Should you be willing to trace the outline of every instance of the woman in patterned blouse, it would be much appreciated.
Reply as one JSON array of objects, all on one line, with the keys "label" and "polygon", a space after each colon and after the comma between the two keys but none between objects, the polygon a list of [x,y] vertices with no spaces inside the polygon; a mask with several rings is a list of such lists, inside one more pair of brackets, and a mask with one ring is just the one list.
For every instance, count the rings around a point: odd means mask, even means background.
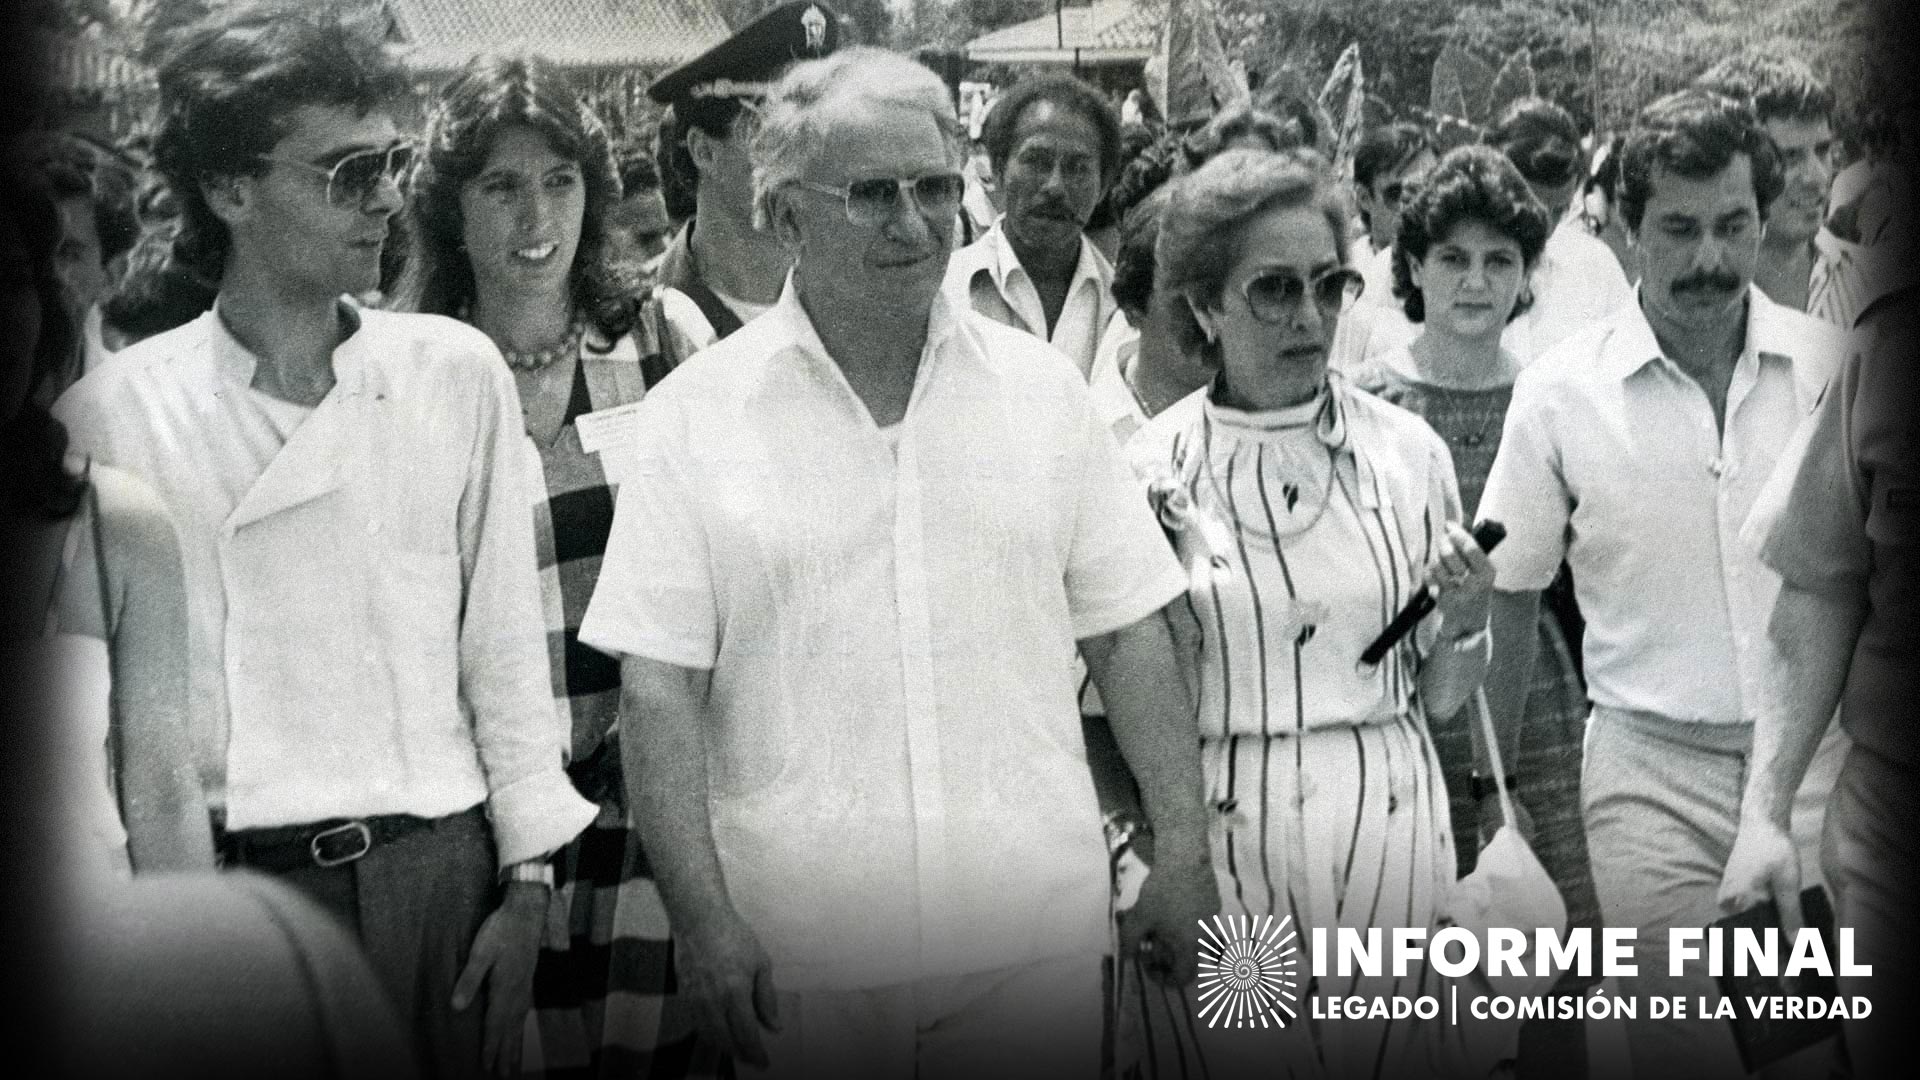
[{"label": "woman in patterned blouse", "polygon": [[418,310],[461,318],[490,335],[515,375],[530,443],[527,468],[539,468],[545,484],[534,510],[556,710],[556,743],[569,749],[569,772],[580,792],[600,803],[600,818],[554,860],[555,898],[534,979],[535,1033],[527,1048],[527,1070],[572,1075],[687,1075],[716,1070],[719,1064],[694,1042],[692,1020],[670,993],[671,942],[665,915],[628,817],[616,726],[621,674],[614,660],[578,643],[576,632],[597,579],[611,521],[623,443],[606,434],[613,411],[637,403],[665,372],[655,326],[640,317],[644,288],[609,244],[607,218],[622,194],[607,130],[552,66],[535,57],[481,57],[470,63],[446,87],[430,122],[415,204],[420,252],[401,291]]},{"label": "woman in patterned blouse", "polygon": [[[1277,154],[1248,150],[1225,153],[1177,184],[1163,218],[1157,258],[1161,286],[1184,297],[1183,345],[1218,368],[1213,382],[1149,422],[1128,445],[1192,580],[1185,604],[1174,604],[1176,636],[1198,695],[1198,727],[1213,818],[1213,855],[1226,916],[1269,917],[1304,937],[1308,928],[1431,927],[1455,871],[1440,768],[1425,730],[1428,713],[1451,714],[1477,689],[1486,669],[1491,566],[1462,526],[1459,494],[1445,445],[1420,418],[1328,376],[1327,356],[1340,313],[1360,285],[1348,262],[1346,213],[1320,157],[1306,150]],[[1304,1007],[1306,973],[1299,972],[1286,1028],[1155,1032],[1153,1043],[1165,1052],[1195,1033],[1210,1075],[1403,1076],[1437,1069],[1432,1023],[1358,1020],[1313,1024]],[[1376,665],[1359,664],[1360,653],[1423,583],[1435,587],[1439,609]],[[1412,996],[1435,991],[1432,973],[1421,964],[1402,977],[1320,977],[1314,996]],[[1180,1074],[1163,1060],[1160,1075]]]}]

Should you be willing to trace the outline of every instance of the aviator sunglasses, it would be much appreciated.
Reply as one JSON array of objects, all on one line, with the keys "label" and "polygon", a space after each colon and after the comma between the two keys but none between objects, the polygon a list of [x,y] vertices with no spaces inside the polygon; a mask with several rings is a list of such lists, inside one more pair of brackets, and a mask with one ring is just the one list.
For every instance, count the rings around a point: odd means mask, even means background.
[{"label": "aviator sunglasses", "polygon": [[807,181],[794,181],[799,186],[816,192],[843,198],[848,222],[858,226],[872,226],[889,220],[899,210],[905,192],[911,191],[913,200],[921,212],[930,216],[951,214],[957,211],[964,193],[964,180],[958,172],[925,175],[913,178],[871,178],[858,180],[842,187]]},{"label": "aviator sunglasses", "polygon": [[369,149],[348,154],[329,166],[301,160],[262,154],[260,160],[294,166],[325,177],[328,202],[336,206],[362,206],[384,180],[391,180],[404,191],[411,176],[416,149],[411,142],[399,140],[383,149]]},{"label": "aviator sunglasses", "polygon": [[1255,320],[1266,323],[1282,323],[1309,294],[1322,313],[1338,313],[1349,300],[1359,297],[1364,287],[1364,279],[1358,271],[1345,267],[1335,267],[1305,280],[1296,273],[1279,269],[1263,270],[1248,279],[1240,289]]}]

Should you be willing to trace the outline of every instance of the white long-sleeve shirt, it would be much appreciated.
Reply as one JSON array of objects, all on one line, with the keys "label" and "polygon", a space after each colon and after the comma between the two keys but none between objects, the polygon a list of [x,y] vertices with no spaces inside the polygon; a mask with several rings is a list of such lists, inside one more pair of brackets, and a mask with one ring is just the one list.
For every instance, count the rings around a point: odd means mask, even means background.
[{"label": "white long-sleeve shirt", "polygon": [[189,640],[196,747],[212,805],[224,805],[229,828],[242,829],[399,813],[437,818],[486,801],[502,866],[563,846],[594,817],[594,807],[574,791],[561,767],[565,734],[552,703],[533,539],[531,464],[510,373],[485,335],[450,319],[345,309],[358,326],[334,351],[335,387],[304,418],[250,388],[257,362],[214,312],[126,350],[64,394],[56,409],[82,450],[147,479],[168,503],[180,533],[189,597]]}]

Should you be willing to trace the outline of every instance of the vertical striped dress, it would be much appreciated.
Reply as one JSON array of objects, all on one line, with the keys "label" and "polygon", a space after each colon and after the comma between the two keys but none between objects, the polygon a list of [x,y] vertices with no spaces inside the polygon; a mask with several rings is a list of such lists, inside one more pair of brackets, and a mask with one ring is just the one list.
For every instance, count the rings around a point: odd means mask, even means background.
[{"label": "vertical striped dress", "polygon": [[[1192,581],[1185,604],[1175,604],[1175,633],[1199,689],[1199,722],[1214,862],[1225,915],[1290,919],[1302,942],[1310,928],[1431,927],[1455,874],[1446,793],[1416,690],[1424,650],[1439,633],[1430,620],[1375,668],[1361,669],[1357,657],[1415,591],[1447,521],[1460,518],[1459,495],[1445,446],[1419,418],[1335,379],[1319,397],[1298,407],[1253,414],[1219,406],[1203,390],[1157,417],[1128,444]],[[1276,1031],[1219,1031],[1192,1024],[1194,1005],[1145,988],[1152,1075],[1396,1077],[1434,1072],[1433,1025],[1409,1021],[1310,1021],[1305,996],[1411,996],[1437,992],[1438,981],[1422,966],[1401,977],[1324,977],[1311,987],[1302,949],[1291,1021]]]},{"label": "vertical striped dress", "polygon": [[621,674],[616,661],[578,642],[577,632],[596,582],[611,525],[615,493],[598,453],[584,450],[576,421],[583,415],[637,402],[666,372],[652,323],[644,322],[631,334],[611,343],[590,331],[583,342],[562,426],[550,446],[534,440],[542,475],[536,512],[536,538],[554,693],[559,712],[571,727],[570,777],[582,794],[600,805],[599,817],[554,859],[556,886],[535,974],[534,1006],[524,1060],[527,1071],[553,1077],[672,1077],[713,1075],[722,1067],[717,1053],[694,1038],[692,1015],[673,996],[672,943],[663,906],[627,810],[617,726]]}]

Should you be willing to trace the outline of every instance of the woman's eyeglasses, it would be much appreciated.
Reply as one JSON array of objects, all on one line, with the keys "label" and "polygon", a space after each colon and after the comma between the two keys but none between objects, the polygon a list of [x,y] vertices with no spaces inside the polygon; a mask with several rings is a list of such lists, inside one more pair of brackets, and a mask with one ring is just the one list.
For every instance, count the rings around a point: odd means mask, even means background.
[{"label": "woman's eyeglasses", "polygon": [[1360,295],[1364,287],[1364,279],[1360,273],[1347,267],[1336,267],[1307,279],[1290,271],[1275,269],[1261,271],[1246,281],[1241,290],[1250,311],[1257,320],[1266,323],[1281,323],[1294,312],[1309,295],[1323,314],[1337,314],[1346,303]]},{"label": "woman's eyeglasses", "polygon": [[910,191],[914,202],[922,213],[931,216],[951,215],[957,211],[963,198],[965,183],[960,173],[933,174],[912,178],[871,178],[854,181],[844,188],[807,181],[794,181],[799,186],[816,192],[843,198],[848,222],[858,226],[872,226],[890,220],[899,210],[906,192]]},{"label": "woman's eyeglasses", "polygon": [[383,180],[391,180],[404,191],[411,175],[415,154],[414,144],[401,140],[383,149],[371,149],[348,154],[329,166],[291,158],[261,154],[260,160],[298,167],[326,178],[326,192],[329,203],[336,206],[361,206],[376,191]]}]

